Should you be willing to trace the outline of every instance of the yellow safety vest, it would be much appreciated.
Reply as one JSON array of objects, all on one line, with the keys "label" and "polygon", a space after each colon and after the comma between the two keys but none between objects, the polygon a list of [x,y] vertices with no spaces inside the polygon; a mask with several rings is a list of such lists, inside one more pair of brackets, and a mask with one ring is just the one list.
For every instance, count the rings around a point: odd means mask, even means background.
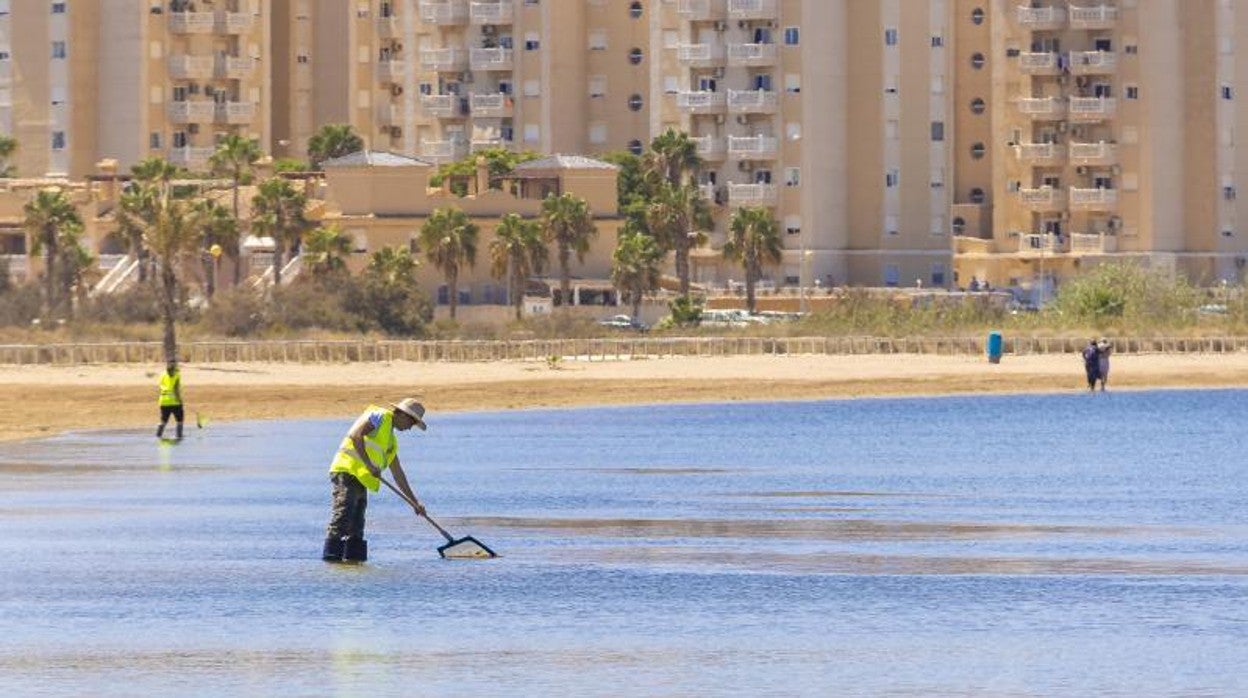
[{"label": "yellow safety vest", "polygon": [[178,394],[178,389],[180,386],[180,373],[176,372],[171,376],[167,371],[160,376],[160,382],[159,405],[163,407],[166,406],[178,406],[182,404],[181,400]]},{"label": "yellow safety vest", "polygon": [[[365,449],[370,459],[379,469],[384,470],[392,464],[397,455],[397,446],[393,426],[393,411],[374,405],[370,405],[364,414],[380,413],[380,423],[372,432],[364,436]],[[349,433],[342,441],[330,468],[330,473],[343,472],[351,474],[371,491],[379,491],[380,481],[370,473],[364,462],[357,454]]]}]

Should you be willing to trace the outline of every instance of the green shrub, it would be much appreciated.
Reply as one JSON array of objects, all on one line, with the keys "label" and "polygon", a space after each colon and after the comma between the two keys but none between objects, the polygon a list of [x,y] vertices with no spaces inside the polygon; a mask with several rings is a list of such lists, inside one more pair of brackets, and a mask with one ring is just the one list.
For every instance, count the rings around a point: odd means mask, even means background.
[{"label": "green shrub", "polygon": [[210,305],[202,315],[201,322],[204,328],[212,333],[228,337],[249,337],[255,335],[266,323],[267,304],[260,293],[246,286],[241,286],[228,290],[218,291],[214,296]]},{"label": "green shrub", "polygon": [[114,324],[153,323],[161,321],[161,311],[160,290],[156,283],[136,284],[120,292],[90,299],[79,308],[79,319],[89,323]]},{"label": "green shrub", "polygon": [[1102,330],[1111,328],[1131,327],[1138,331],[1185,328],[1194,324],[1201,294],[1184,279],[1131,264],[1113,264],[1099,267],[1068,282],[1059,289],[1053,308],[1067,321]]}]

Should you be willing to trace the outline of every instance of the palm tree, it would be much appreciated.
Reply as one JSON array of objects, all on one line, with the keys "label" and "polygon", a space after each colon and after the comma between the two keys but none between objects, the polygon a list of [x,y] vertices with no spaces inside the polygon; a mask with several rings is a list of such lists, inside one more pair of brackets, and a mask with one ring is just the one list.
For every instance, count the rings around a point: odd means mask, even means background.
[{"label": "palm tree", "polygon": [[43,253],[45,262],[45,312],[50,319],[59,305],[57,264],[61,259],[62,242],[82,229],[83,221],[65,192],[57,188],[48,188],[38,191],[35,197],[24,205],[24,227],[32,241],[31,254]]},{"label": "palm tree", "polygon": [[762,274],[764,264],[775,264],[781,262],[783,247],[778,226],[772,214],[768,209],[760,207],[741,207],[733,214],[729,230],[729,239],[722,248],[725,259],[741,263],[745,273],[747,311],[751,314],[756,313],[755,286]]},{"label": "palm tree", "polygon": [[18,142],[15,138],[8,136],[0,136],[0,178],[12,177],[15,171],[15,167],[11,165],[8,161],[18,149]]},{"label": "palm tree", "polygon": [[143,241],[146,228],[156,209],[158,196],[154,186],[133,185],[126,188],[121,194],[117,211],[117,234],[124,240],[128,255],[141,262],[138,267],[140,284],[147,281],[148,267],[146,260],[147,253]]},{"label": "palm tree", "polygon": [[329,124],[322,126],[308,141],[308,156],[313,169],[319,169],[324,161],[343,156],[363,150],[364,144],[362,139],[349,124]]},{"label": "palm tree", "polygon": [[540,225],[535,221],[526,221],[517,214],[509,213],[504,215],[495,231],[496,238],[490,243],[491,273],[495,278],[506,278],[508,285],[508,299],[513,303],[517,321],[522,317],[524,286],[531,275],[543,273],[549,260],[549,253],[542,236]]},{"label": "palm tree", "polygon": [[180,285],[178,277],[178,272],[185,260],[199,249],[203,223],[192,202],[164,195],[158,197],[154,214],[145,230],[144,244],[157,260],[161,285],[161,303],[163,326],[163,348],[165,361],[172,361],[177,359],[177,347],[175,323]]},{"label": "palm tree", "polygon": [[420,231],[420,244],[429,260],[444,274],[448,286],[450,318],[455,319],[458,303],[458,276],[463,265],[474,266],[476,257],[478,228],[461,208],[437,208],[428,218]]},{"label": "palm tree", "polygon": [[387,285],[409,285],[414,283],[419,263],[406,248],[385,247],[372,254],[366,272]]},{"label": "palm tree", "polygon": [[647,206],[645,215],[647,227],[660,245],[666,250],[674,251],[676,273],[679,280],[679,292],[681,296],[688,296],[690,287],[690,252],[692,248],[705,243],[705,231],[711,227],[709,207],[694,184],[673,186],[664,182],[660,187],[656,198]]},{"label": "palm tree", "polygon": [[214,200],[205,198],[197,201],[193,204],[193,210],[200,235],[199,249],[206,279],[206,295],[210,300],[215,295],[216,285],[216,261],[209,251],[216,245],[227,252],[232,249],[237,250],[240,236],[237,219],[223,206]]},{"label": "palm tree", "polygon": [[678,186],[693,180],[703,163],[697,153],[697,146],[687,133],[670,128],[652,140],[649,152],[644,157],[645,168],[666,180],[671,186]]},{"label": "palm tree", "polygon": [[556,245],[560,269],[560,303],[568,308],[571,297],[570,281],[571,277],[570,261],[572,252],[576,253],[578,262],[582,262],[590,247],[590,243],[597,231],[589,205],[585,200],[567,192],[556,196],[552,194],[543,201],[541,209],[543,231],[547,241]]},{"label": "palm tree", "polygon": [[[142,195],[146,200],[142,203],[150,208],[141,210],[139,214],[142,218],[141,229],[145,230],[149,222],[153,219],[160,200],[171,196],[171,184],[179,169],[161,157],[153,156],[136,163],[131,169],[137,188],[147,187],[149,191]],[[140,262],[140,281],[148,280],[151,261],[148,257],[149,250],[141,244],[138,250]]]},{"label": "palm tree", "polygon": [[[232,183],[233,218],[240,223],[240,190],[242,185],[250,181],[255,164],[263,154],[257,141],[232,132],[220,142],[210,160],[210,164],[214,173],[229,177]],[[241,231],[232,245],[223,245],[226,254],[234,263],[234,286],[241,282],[240,246],[242,237]]]},{"label": "palm tree", "polygon": [[59,287],[64,296],[67,317],[72,320],[74,312],[74,302],[84,302],[88,288],[88,272],[96,260],[82,242],[85,229],[81,226],[70,226],[63,231],[59,247]]},{"label": "palm tree", "polygon": [[638,319],[644,294],[658,288],[660,276],[660,266],[664,253],[651,236],[640,232],[625,232],[621,236],[613,255],[612,282],[622,294],[627,294],[632,308],[632,316],[634,320]]},{"label": "palm tree", "polygon": [[285,251],[288,245],[293,247],[310,225],[305,216],[306,196],[295,189],[289,180],[275,176],[261,183],[252,202],[252,228],[256,233],[270,237],[274,242],[273,265],[273,287],[280,286]]},{"label": "palm tree", "polygon": [[316,278],[326,278],[346,270],[346,257],[350,254],[353,240],[336,226],[330,225],[314,229],[305,234],[302,248],[304,263],[309,273]]}]

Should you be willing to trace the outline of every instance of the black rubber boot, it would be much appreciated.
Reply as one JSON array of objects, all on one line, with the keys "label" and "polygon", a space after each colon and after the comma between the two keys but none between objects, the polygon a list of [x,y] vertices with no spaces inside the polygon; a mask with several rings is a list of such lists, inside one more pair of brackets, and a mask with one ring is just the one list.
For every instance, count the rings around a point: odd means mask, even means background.
[{"label": "black rubber boot", "polygon": [[155,435],[159,438],[163,438],[163,434],[166,426],[166,424],[164,423],[159,424]]},{"label": "black rubber boot", "polygon": [[348,538],[345,542],[345,552],[343,557],[344,561],[351,562],[363,562],[367,560],[367,540],[360,538]]},{"label": "black rubber boot", "polygon": [[176,425],[176,438],[180,441],[183,437],[183,423],[179,421]]},{"label": "black rubber boot", "polygon": [[344,553],[345,543],[342,539],[327,538],[324,543],[322,559],[328,562],[342,562]]}]

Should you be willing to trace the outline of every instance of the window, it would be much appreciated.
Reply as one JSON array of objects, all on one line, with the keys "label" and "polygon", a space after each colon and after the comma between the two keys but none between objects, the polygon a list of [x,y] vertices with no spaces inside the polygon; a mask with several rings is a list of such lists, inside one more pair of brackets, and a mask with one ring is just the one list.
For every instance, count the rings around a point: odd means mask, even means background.
[{"label": "window", "polygon": [[628,55],[628,59],[631,64],[636,65],[640,64],[642,62],[644,55],[643,51],[639,48],[635,48],[631,49]]},{"label": "window", "polygon": [[541,92],[541,82],[537,79],[530,79],[525,81],[523,88],[523,94],[527,97],[533,97],[540,96]]},{"label": "window", "polygon": [[785,187],[796,187],[800,186],[800,167],[787,167],[785,170]]},{"label": "window", "polygon": [[982,159],[986,153],[986,146],[981,142],[977,142],[972,145],[970,150],[972,158],[977,159]]},{"label": "window", "polygon": [[785,74],[785,89],[786,93],[797,94],[801,92],[800,82],[801,84],[800,74]]},{"label": "window", "polygon": [[964,219],[960,217],[955,217],[952,221],[952,235],[959,236],[963,235],[965,231],[966,223]]},{"label": "window", "polygon": [[1132,55],[1138,54],[1138,46],[1135,44],[1125,44],[1123,48],[1125,54]]},{"label": "window", "polygon": [[1233,100],[1233,94],[1232,87],[1228,85],[1223,85],[1221,88],[1221,98],[1224,100]]},{"label": "window", "polygon": [[676,94],[680,91],[679,89],[680,81],[678,76],[669,76],[664,76],[664,92],[667,94]]},{"label": "window", "polygon": [[151,132],[149,138],[149,145],[150,149],[157,150],[161,148],[162,138],[160,132]]},{"label": "window", "polygon": [[50,101],[53,106],[62,105],[66,103],[67,99],[67,95],[66,88],[61,86],[52,86],[50,89]]},{"label": "window", "polygon": [[524,128],[524,141],[527,143],[535,143],[540,141],[540,127],[536,124],[526,124]]},{"label": "window", "polygon": [[898,42],[898,34],[896,28],[885,29],[884,36],[885,45],[890,46],[896,46]]},{"label": "window", "polygon": [[67,55],[67,51],[66,42],[62,41],[52,41],[52,52],[51,57],[54,59],[64,59]]},{"label": "window", "polygon": [[608,44],[606,31],[600,30],[595,30],[589,34],[589,49],[597,51],[606,49]]},{"label": "window", "polygon": [[172,146],[176,148],[182,148],[188,146],[188,140],[186,132],[182,131],[177,131],[173,133],[172,142]]},{"label": "window", "polygon": [[970,202],[974,204],[983,204],[985,201],[985,193],[983,189],[977,187],[970,189],[969,196]]},{"label": "window", "polygon": [[606,76],[596,75],[589,78],[589,96],[592,98],[601,98],[605,95],[607,87],[607,81]]},{"label": "window", "polygon": [[896,264],[886,264],[884,267],[883,281],[885,286],[894,287],[898,286],[900,278],[900,267]]},{"label": "window", "polygon": [[941,121],[933,121],[931,124],[931,141],[944,141],[944,123]]},{"label": "window", "polygon": [[972,113],[978,115],[983,114],[986,108],[986,104],[984,100],[980,98],[974,98],[970,103],[970,109]]},{"label": "window", "polygon": [[540,49],[540,38],[538,34],[534,32],[530,32],[525,34],[524,49],[527,51],[531,51]]},{"label": "window", "polygon": [[629,97],[628,106],[630,110],[636,112],[641,110],[644,105],[644,100],[640,94],[635,93]]},{"label": "window", "polygon": [[639,1],[630,2],[629,11],[630,17],[634,19],[642,18],[643,12],[643,4]]},{"label": "window", "polygon": [[797,215],[789,215],[785,217],[784,223],[786,235],[797,235],[801,233],[801,218]]},{"label": "window", "polygon": [[66,146],[66,137],[64,131],[53,131],[51,135],[51,146],[53,150],[63,150]]},{"label": "window", "polygon": [[641,155],[643,151],[643,142],[637,139],[631,139],[628,144],[628,151],[634,155]]},{"label": "window", "polygon": [[10,53],[7,51],[0,51],[0,61],[7,60],[11,59],[10,58]]},{"label": "window", "polygon": [[603,123],[595,123],[590,125],[589,132],[589,141],[593,144],[603,144],[607,142],[607,125]]},{"label": "window", "polygon": [[982,53],[976,52],[971,56],[971,66],[977,70],[982,69],[986,62],[986,58]]},{"label": "window", "polygon": [[945,265],[942,263],[934,263],[931,265],[930,280],[932,286],[941,287],[945,286],[945,278],[946,274]]},{"label": "window", "polygon": [[899,182],[899,172],[896,170],[889,170],[886,174],[885,179],[886,187],[891,188],[896,187]]},{"label": "window", "polygon": [[981,8],[975,8],[971,13],[970,17],[973,24],[978,26],[983,24],[985,17],[985,11]]},{"label": "window", "polygon": [[784,38],[784,44],[788,46],[795,46],[799,45],[800,37],[800,31],[798,27],[786,27],[783,34]]},{"label": "window", "polygon": [[931,38],[931,48],[939,48],[943,47],[943,36],[939,35],[933,35]]},{"label": "window", "polygon": [[62,14],[66,13],[66,2],[53,2],[51,5],[51,14]]},{"label": "window", "polygon": [[1125,95],[1126,99],[1134,100],[1139,98],[1139,90],[1138,86],[1130,85],[1125,87]]}]

